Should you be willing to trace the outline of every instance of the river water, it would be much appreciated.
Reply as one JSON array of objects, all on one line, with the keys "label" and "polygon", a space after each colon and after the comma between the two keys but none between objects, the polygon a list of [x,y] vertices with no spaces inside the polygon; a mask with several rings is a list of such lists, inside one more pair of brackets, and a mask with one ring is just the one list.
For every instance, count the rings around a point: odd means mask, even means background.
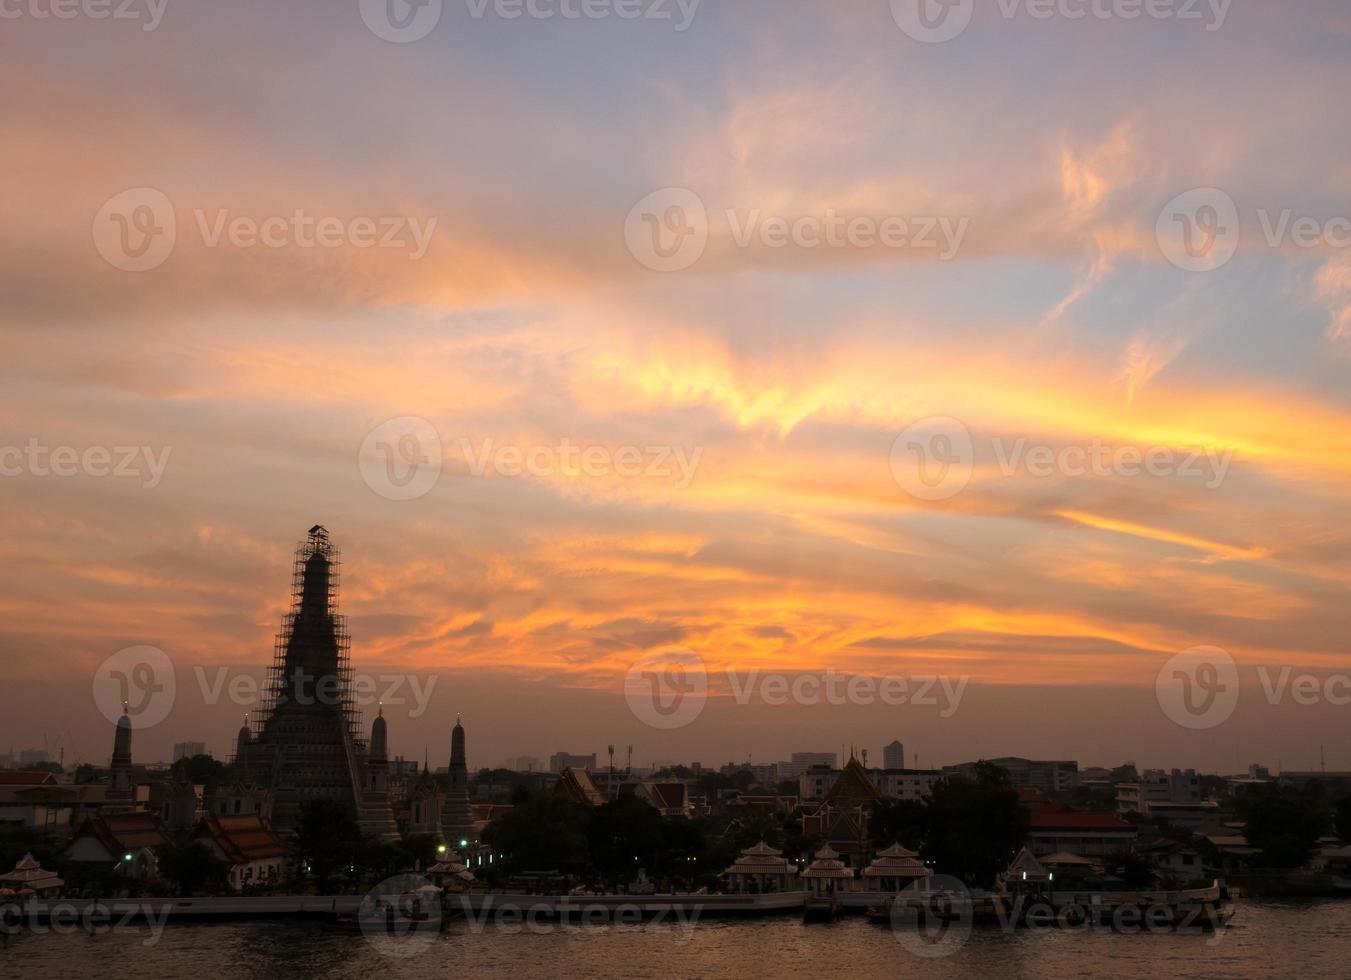
[{"label": "river water", "polygon": [[1351,902],[1260,903],[1241,901],[1232,924],[1221,935],[1037,930],[1007,934],[994,927],[978,927],[948,955],[929,959],[913,953],[914,939],[860,918],[846,918],[829,925],[803,925],[794,917],[673,924],[576,926],[454,923],[443,933],[421,933],[395,941],[324,932],[317,921],[166,926],[156,938],[146,927],[91,937],[81,933],[25,935],[0,952],[0,976],[31,978],[99,977],[164,978],[404,978],[643,977],[872,976],[1077,978],[1082,977],[1234,978],[1351,977]]}]

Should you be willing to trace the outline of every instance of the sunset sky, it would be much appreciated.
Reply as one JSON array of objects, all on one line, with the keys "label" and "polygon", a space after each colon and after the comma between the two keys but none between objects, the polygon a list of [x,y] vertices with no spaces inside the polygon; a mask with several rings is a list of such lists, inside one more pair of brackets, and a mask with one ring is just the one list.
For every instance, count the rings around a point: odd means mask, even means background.
[{"label": "sunset sky", "polygon": [[[885,0],[704,0],[683,31],[680,18],[511,19],[448,0],[433,31],[411,44],[377,38],[353,0],[271,3],[168,0],[159,23],[21,16],[0,22],[0,384],[0,446],[167,448],[162,480],[21,472],[0,477],[0,678],[6,691],[0,751],[51,742],[72,758],[105,762],[113,737],[89,692],[98,665],[123,646],[159,646],[177,665],[177,701],[168,719],[137,736],[137,761],[167,756],[174,740],[201,739],[223,757],[243,707],[204,703],[193,669],[256,672],[270,661],[297,540],[321,522],[344,551],[343,596],[359,670],[439,676],[428,712],[388,711],[393,751],[445,764],[454,714],[466,716],[472,765],[634,743],[635,761],[785,759],[789,752],[903,742],[924,766],[1006,754],[1236,771],[1251,762],[1311,769],[1324,743],[1329,768],[1351,769],[1351,706],[1266,704],[1254,670],[1351,673],[1351,239],[1337,245],[1351,211],[1351,8],[1336,0],[1235,0],[1214,31],[1203,21],[1004,17],[990,0],[960,37],[930,45],[906,36]],[[951,718],[925,707],[737,705],[723,682],[727,671],[969,677],[969,692]],[[941,218],[966,230],[950,259],[929,248],[739,246],[735,227],[755,211],[763,218]],[[424,256],[412,248],[209,245],[217,218],[291,216],[435,221]],[[1202,644],[1228,650],[1241,669],[1245,698],[1225,726],[1192,732],[1169,722],[1154,699],[1156,674],[1173,654]],[[636,659],[673,645],[696,652],[714,680],[701,718],[672,732],[650,729],[625,706],[623,678]],[[1005,473],[1000,454],[1023,446],[1205,450],[1230,460],[1222,476]],[[1236,202],[1242,229],[1232,261],[1198,273],[1169,262],[1155,229],[1166,204],[1193,188],[1219,188]],[[474,472],[481,447],[558,447],[663,447],[698,463],[689,480],[670,474]],[[708,248],[688,269],[653,272],[625,243],[634,204],[669,186],[692,190],[709,212]],[[918,500],[893,472],[893,444],[909,425],[932,416],[961,420],[975,444],[970,484],[944,500]],[[92,230],[105,201],[147,187],[171,201],[177,242],[159,267],[132,273],[104,260]],[[385,420],[414,416],[436,429],[444,452],[438,482],[420,498],[398,501],[373,489],[362,443]],[[1287,211],[1328,231],[1310,246],[1264,234]]]}]

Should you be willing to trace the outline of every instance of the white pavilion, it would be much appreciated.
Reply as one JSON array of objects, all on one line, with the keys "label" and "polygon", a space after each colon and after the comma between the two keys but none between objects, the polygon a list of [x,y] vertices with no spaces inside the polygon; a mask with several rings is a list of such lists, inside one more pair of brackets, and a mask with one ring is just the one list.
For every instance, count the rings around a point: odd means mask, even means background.
[{"label": "white pavilion", "polygon": [[733,865],[723,873],[733,891],[739,892],[756,891],[761,893],[790,891],[795,889],[798,870],[794,863],[784,858],[782,852],[763,842],[744,850]]}]

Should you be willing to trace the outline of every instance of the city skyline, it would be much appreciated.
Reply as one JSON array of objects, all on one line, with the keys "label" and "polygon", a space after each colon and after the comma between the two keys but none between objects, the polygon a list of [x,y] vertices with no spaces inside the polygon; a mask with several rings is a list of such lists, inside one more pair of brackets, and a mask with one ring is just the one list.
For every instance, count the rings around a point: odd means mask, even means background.
[{"label": "city skyline", "polygon": [[[116,650],[148,644],[179,665],[180,706],[140,739],[163,758],[184,738],[223,752],[245,706],[203,703],[194,671],[263,671],[285,603],[286,566],[297,530],[322,521],[343,543],[354,661],[366,672],[439,678],[424,716],[388,712],[394,750],[418,758],[463,711],[485,759],[633,743],[654,758],[714,759],[720,745],[762,759],[793,750],[810,729],[827,745],[891,741],[938,763],[1004,752],[1240,772],[1248,763],[1351,766],[1342,700],[1351,622],[1351,490],[1349,133],[1339,125],[1351,23],[1340,3],[1199,5],[1202,18],[1067,18],[985,4],[956,37],[930,44],[886,4],[693,5],[664,20],[512,18],[451,5],[415,44],[311,0],[268,11],[173,6],[151,23],[21,17],[5,21],[3,132],[17,193],[2,202],[6,415],[0,430],[4,679],[14,697],[0,742],[46,734],[86,760],[106,754],[106,719],[90,705],[91,678]],[[735,703],[726,672],[948,679],[964,686],[960,708]],[[629,711],[622,685],[636,660],[674,646],[701,658],[711,687],[698,721],[658,732]],[[1187,728],[1162,710],[1155,686],[1174,656],[1201,646],[1231,656],[1242,695],[1221,728]],[[199,50],[249,53],[203,63]]]}]

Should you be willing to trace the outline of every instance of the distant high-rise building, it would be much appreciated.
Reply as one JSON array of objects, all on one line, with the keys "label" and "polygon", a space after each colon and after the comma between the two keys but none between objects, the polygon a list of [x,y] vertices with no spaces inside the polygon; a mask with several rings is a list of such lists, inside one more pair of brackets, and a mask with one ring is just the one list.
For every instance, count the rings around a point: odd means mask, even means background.
[{"label": "distant high-rise building", "polygon": [[184,758],[192,758],[201,755],[207,754],[206,746],[204,742],[196,741],[175,742],[173,752],[173,761],[177,761]]},{"label": "distant high-rise building", "polygon": [[48,761],[48,754],[46,749],[42,748],[21,749],[19,756],[19,762],[20,766],[25,766],[38,765]]},{"label": "distant high-rise building", "polygon": [[556,752],[550,758],[550,771],[557,774],[565,769],[574,769],[591,771],[597,769],[597,755],[593,753],[589,755],[581,755],[562,752]]},{"label": "distant high-rise building", "polygon": [[906,767],[904,747],[902,742],[896,740],[883,747],[883,768],[888,769],[902,769]]}]

